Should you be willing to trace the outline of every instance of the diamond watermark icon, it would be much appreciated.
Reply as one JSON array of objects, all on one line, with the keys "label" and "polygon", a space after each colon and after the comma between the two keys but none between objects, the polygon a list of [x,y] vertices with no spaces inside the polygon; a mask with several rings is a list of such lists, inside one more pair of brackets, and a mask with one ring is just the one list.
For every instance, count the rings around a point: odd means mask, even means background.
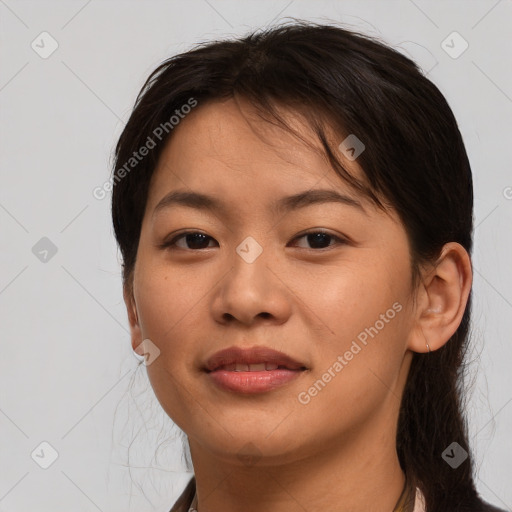
[{"label": "diamond watermark icon", "polygon": [[31,453],[31,458],[43,469],[48,469],[57,459],[59,455],[55,448],[49,443],[43,440]]},{"label": "diamond watermark icon", "polygon": [[46,237],[42,237],[32,248],[32,252],[42,263],[46,263],[51,260],[57,252],[57,247],[50,239]]},{"label": "diamond watermark icon", "polygon": [[463,38],[461,34],[456,31],[452,31],[441,43],[441,47],[452,59],[456,59],[462,55],[466,51],[469,46],[468,42]]},{"label": "diamond watermark icon", "polygon": [[152,364],[160,354],[160,350],[150,339],[146,339],[141,342],[135,349],[135,353],[144,357],[144,365],[148,366]]},{"label": "diamond watermark icon", "polygon": [[338,148],[350,161],[356,160],[365,149],[365,146],[361,140],[354,134],[350,134],[347,138],[342,141]]},{"label": "diamond watermark icon", "polygon": [[57,49],[59,46],[58,42],[47,31],[43,31],[32,41],[31,46],[32,48],[41,58],[46,59],[50,57]]},{"label": "diamond watermark icon", "polygon": [[442,453],[442,458],[454,469],[458,468],[468,457],[467,451],[460,445],[456,442],[452,442]]},{"label": "diamond watermark icon", "polygon": [[263,251],[263,249],[253,237],[249,236],[242,241],[236,249],[236,252],[248,263],[253,263],[259,256]]}]

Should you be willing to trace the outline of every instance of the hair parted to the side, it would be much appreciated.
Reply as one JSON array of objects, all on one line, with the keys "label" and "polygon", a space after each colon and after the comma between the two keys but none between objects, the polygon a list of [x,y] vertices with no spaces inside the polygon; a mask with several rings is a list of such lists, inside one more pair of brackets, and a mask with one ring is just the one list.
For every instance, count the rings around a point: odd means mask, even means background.
[{"label": "hair parted to the side", "polygon": [[[339,176],[382,208],[392,206],[400,216],[408,236],[411,250],[411,266],[416,284],[420,264],[435,261],[445,243],[458,241],[471,255],[473,223],[473,193],[471,169],[462,138],[452,111],[438,88],[425,77],[413,61],[374,38],[334,25],[324,25],[294,20],[288,23],[236,39],[210,42],[166,60],[149,77],[138,96],[134,109],[116,147],[112,204],[113,225],[123,260],[123,282],[127,291],[131,289],[142,221],[146,205],[149,184],[160,154],[172,131],[130,172],[118,175],[119,170],[158,128],[193,97],[200,108],[204,102],[240,97],[248,100],[267,118],[288,127],[276,109],[283,107],[304,114],[322,144],[326,156]],[[451,339],[441,348],[429,354],[414,354],[399,413],[396,447],[401,467],[424,493],[428,512],[465,510],[480,503],[473,480],[473,465],[463,408],[463,365],[469,330],[471,294],[461,324]],[[339,135],[338,145],[348,134],[355,134],[365,145],[365,151],[356,159],[364,173],[364,180],[357,180],[345,170],[334,146],[326,134],[326,127],[334,127]],[[440,455],[455,440],[471,455],[462,465],[453,470]]]}]

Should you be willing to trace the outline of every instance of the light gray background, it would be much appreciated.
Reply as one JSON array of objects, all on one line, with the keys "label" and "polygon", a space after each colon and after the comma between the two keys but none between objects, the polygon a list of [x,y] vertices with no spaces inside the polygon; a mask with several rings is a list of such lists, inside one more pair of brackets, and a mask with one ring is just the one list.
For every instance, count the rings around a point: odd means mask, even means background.
[{"label": "light gray background", "polygon": [[[479,472],[477,487],[487,500],[509,510],[512,506],[512,441],[512,386],[510,380],[512,315],[511,228],[512,215],[511,130],[512,96],[511,51],[512,1],[411,1],[253,1],[213,0],[167,1],[44,1],[0,0],[1,32],[0,103],[1,107],[0,274],[1,355],[0,360],[0,511],[168,511],[189,478],[181,458],[178,431],[162,411],[148,383],[145,368],[133,374],[139,358],[132,353],[121,289],[120,267],[110,221],[109,198],[95,200],[91,191],[109,179],[111,150],[131,110],[137,92],[150,71],[164,59],[201,41],[241,34],[290,16],[317,21],[338,21],[377,36],[415,59],[445,94],[459,122],[473,168],[475,189],[474,308],[472,366],[474,385],[468,407],[472,440]],[[470,44],[458,58],[450,57],[440,44],[455,30]],[[31,249],[44,236],[58,248],[56,254],[42,262]],[[31,48],[31,43],[50,48],[50,40],[39,34],[46,30],[60,45],[50,57],[43,58]],[[37,463],[50,462],[51,452],[44,440],[58,452],[58,459],[46,470]],[[157,446],[163,442],[158,459],[154,459]],[[453,52],[462,48],[456,39]]]}]

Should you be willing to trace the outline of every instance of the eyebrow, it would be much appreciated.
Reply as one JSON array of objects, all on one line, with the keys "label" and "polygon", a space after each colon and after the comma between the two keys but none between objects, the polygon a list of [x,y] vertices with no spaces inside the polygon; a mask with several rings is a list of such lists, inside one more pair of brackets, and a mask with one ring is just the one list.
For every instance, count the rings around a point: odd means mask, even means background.
[{"label": "eyebrow", "polygon": [[[366,211],[360,202],[354,198],[341,194],[334,190],[326,189],[312,189],[278,199],[270,206],[274,213],[289,212],[316,204],[320,204],[332,202],[359,208],[366,215]],[[227,214],[227,206],[215,197],[192,191],[178,190],[169,193],[161,199],[154,209],[153,216],[155,216],[158,212],[176,205],[208,211],[216,211]]]}]

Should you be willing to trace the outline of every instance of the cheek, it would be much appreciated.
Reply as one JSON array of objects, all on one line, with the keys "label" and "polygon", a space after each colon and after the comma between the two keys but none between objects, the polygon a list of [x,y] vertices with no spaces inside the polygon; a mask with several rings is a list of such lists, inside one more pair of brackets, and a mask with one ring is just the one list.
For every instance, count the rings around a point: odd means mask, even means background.
[{"label": "cheek", "polygon": [[197,317],[199,311],[204,308],[205,281],[200,287],[201,280],[191,272],[180,272],[168,265],[147,264],[141,257],[139,273],[135,277],[135,297],[143,339],[149,338],[158,348],[160,352],[158,357],[147,369],[149,378],[159,401],[169,414],[181,406],[183,390],[180,384],[186,380],[192,363],[192,356],[198,349],[193,346],[201,339],[200,326],[204,324]]},{"label": "cheek", "polygon": [[303,389],[303,402],[310,401],[305,407],[309,408],[308,417],[324,417],[326,406],[340,425],[349,420],[356,421],[370,415],[392,395],[391,391],[397,384],[404,355],[406,339],[406,320],[407,284],[398,276],[399,270],[383,262],[370,265],[353,264],[330,274],[323,279],[316,281],[316,287],[311,286],[314,280],[302,281],[304,287],[301,293],[308,298],[307,305],[317,314],[325,328],[326,336],[315,339],[315,368]]},{"label": "cheek", "polygon": [[390,272],[377,264],[370,265],[366,263],[347,262],[342,265],[325,269],[320,274],[304,273],[293,283],[293,288],[301,299],[315,315],[317,323],[323,327],[329,345],[334,345],[336,349],[342,349],[344,345],[366,328],[372,325],[379,319],[379,315],[386,312],[397,301],[403,296],[397,285],[392,286]]},{"label": "cheek", "polygon": [[[389,416],[394,411],[398,403],[400,377],[404,354],[402,339],[404,335],[400,318],[398,313],[381,326],[380,320],[361,323],[348,316],[342,315],[335,326],[338,336],[335,343],[322,344],[317,352],[316,364],[311,375],[300,391],[304,393],[298,397],[302,406],[302,414],[311,429],[329,431],[334,437],[341,432],[356,431],[365,425],[372,423],[371,418],[381,415]],[[329,410],[329,422],[324,421]],[[378,313],[387,311],[377,309]],[[344,332],[350,332],[345,337]]]},{"label": "cheek", "polygon": [[190,271],[185,271],[175,268],[168,263],[164,263],[156,259],[144,258],[144,256],[138,260],[138,265],[135,277],[134,290],[138,313],[144,336],[150,338],[154,337],[157,343],[159,339],[161,343],[179,329],[180,320],[186,320],[186,316],[191,313],[198,304],[204,294],[204,287],[199,286]]},{"label": "cheek", "polygon": [[187,381],[191,355],[194,351],[193,342],[201,337],[197,329],[201,323],[193,318],[201,306],[200,302],[205,290],[193,285],[195,281],[190,279],[190,273],[181,273],[171,269],[169,265],[151,265],[141,258],[139,270],[135,277],[134,291],[143,339],[149,338],[158,348],[160,352],[157,358],[146,368],[149,380],[158,401],[169,416],[181,428],[188,428],[184,421],[192,415],[188,407],[193,390],[182,384]]}]

